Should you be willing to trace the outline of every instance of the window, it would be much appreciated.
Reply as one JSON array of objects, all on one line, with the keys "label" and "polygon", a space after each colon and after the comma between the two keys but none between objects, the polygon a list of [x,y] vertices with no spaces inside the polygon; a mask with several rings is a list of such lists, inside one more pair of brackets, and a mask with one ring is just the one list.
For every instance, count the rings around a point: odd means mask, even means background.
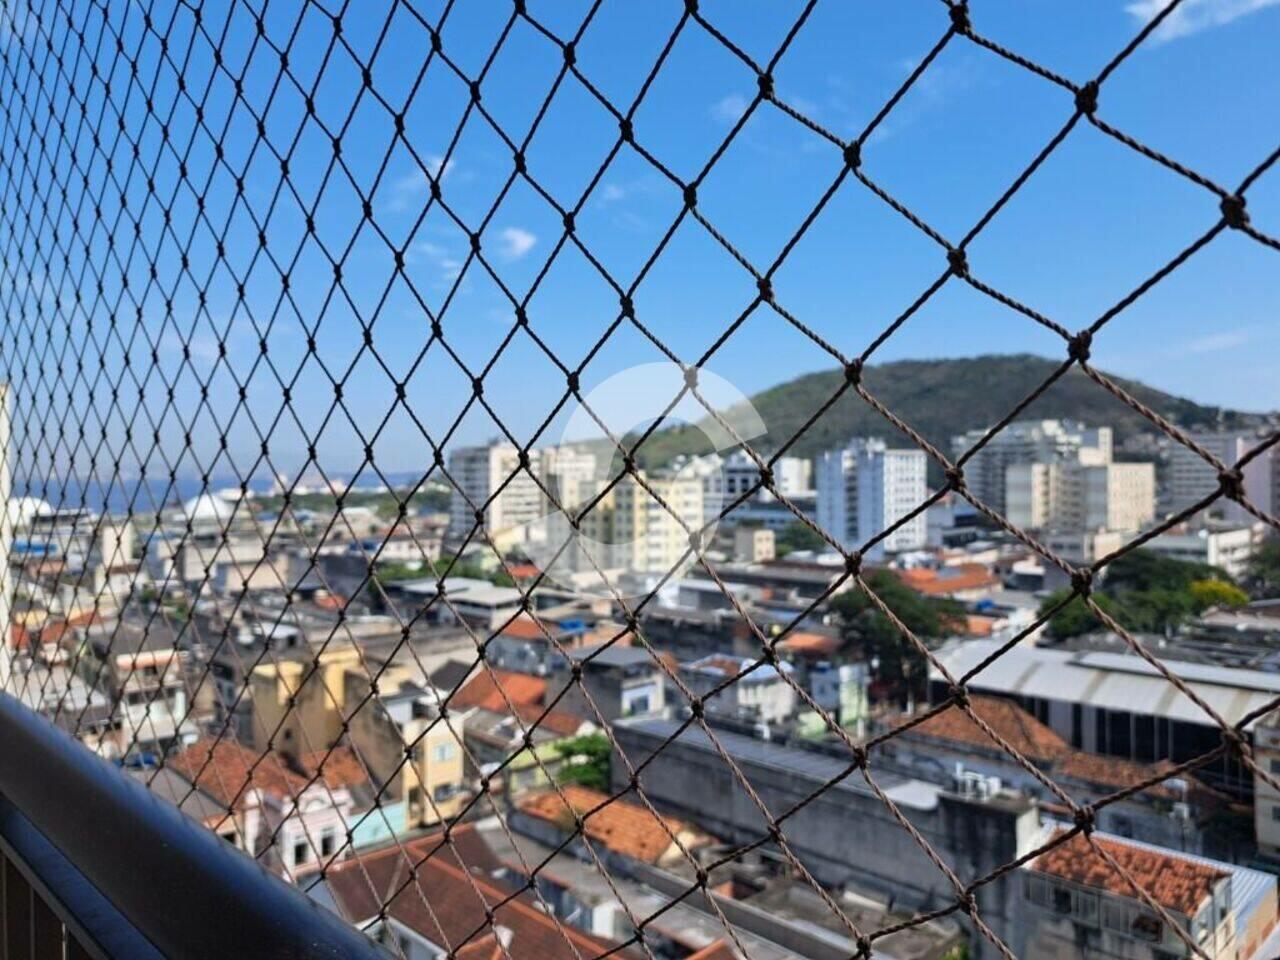
[{"label": "window", "polygon": [[435,744],[432,753],[432,759],[436,762],[446,762],[452,759],[455,754],[454,744],[447,742]]},{"label": "window", "polygon": [[320,854],[322,858],[327,858],[333,855],[336,844],[336,838],[334,828],[326,828],[321,832],[320,841]]},{"label": "window", "polygon": [[1162,923],[1156,916],[1145,913],[1139,913],[1134,916],[1131,926],[1131,931],[1134,937],[1151,942],[1160,942],[1163,937]]},{"label": "window", "polygon": [[293,848],[293,863],[295,866],[304,864],[309,860],[310,854],[310,847],[305,838],[295,841]]},{"label": "window", "polygon": [[1271,818],[1275,821],[1280,821],[1280,805],[1273,805],[1271,808]]},{"label": "window", "polygon": [[1273,758],[1269,760],[1270,773],[1274,775],[1280,775],[1280,758]]}]

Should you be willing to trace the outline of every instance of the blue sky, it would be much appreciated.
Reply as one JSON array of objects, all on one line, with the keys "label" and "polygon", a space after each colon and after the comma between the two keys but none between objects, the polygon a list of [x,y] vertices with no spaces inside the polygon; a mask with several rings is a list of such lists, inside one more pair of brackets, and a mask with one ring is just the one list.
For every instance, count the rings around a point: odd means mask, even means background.
[{"label": "blue sky", "polygon": [[[509,149],[476,115],[444,162],[469,93],[441,63],[429,69],[405,111],[406,150],[385,110],[361,91],[359,66],[340,48],[325,58],[333,27],[317,5],[270,4],[264,28],[276,44],[296,33],[289,68],[306,85],[326,63],[314,100],[320,120],[343,133],[344,172],[330,170],[330,139],[305,118],[302,95],[286,85],[271,95],[280,62],[257,48],[244,6],[209,5],[205,23],[228,27],[222,62],[235,71],[247,61],[243,98],[265,113],[266,136],[282,153],[297,136],[289,167],[293,193],[279,193],[280,165],[264,150],[204,39],[173,31],[198,90],[213,79],[205,121],[220,128],[226,164],[245,171],[245,199],[233,208],[234,182],[201,132],[188,155],[188,182],[204,182],[209,218],[219,226],[232,208],[225,263],[246,283],[242,299],[187,188],[136,94],[112,93],[156,167],[157,191],[174,197],[174,231],[191,235],[191,275],[212,275],[204,312],[140,177],[129,182],[130,204],[145,211],[142,251],[126,267],[133,291],[147,288],[146,263],[154,258],[173,302],[152,288],[141,315],[202,444],[230,425],[231,458],[251,464],[259,443],[243,412],[232,422],[236,385],[223,368],[213,375],[210,410],[197,414],[198,376],[217,365],[217,333],[226,332],[230,362],[247,372],[265,332],[271,361],[288,379],[303,360],[311,327],[322,365],[308,360],[291,391],[300,426],[285,417],[273,428],[272,450],[286,469],[302,457],[301,435],[325,426],[318,446],[324,466],[348,470],[361,459],[356,426],[340,413],[327,418],[332,389],[363,342],[357,314],[371,320],[379,363],[367,352],[356,362],[343,397],[359,430],[369,432],[396,400],[391,378],[406,376],[430,334],[430,322],[405,280],[440,318],[448,344],[477,372],[512,328],[511,304],[476,263],[459,278],[469,241],[438,207],[421,217],[436,176],[447,204],[469,225],[478,226],[513,167]],[[1216,221],[1216,198],[1082,123],[969,249],[975,275],[1074,330],[1087,324]],[[1280,143],[1280,1],[1190,0],[1105,83],[1100,118],[1230,188]],[[958,240],[1073,112],[1071,95],[957,36],[864,146],[864,171],[945,236]],[[1097,365],[1206,402],[1257,410],[1280,407],[1280,254],[1228,233],[1105,328],[1093,346]],[[941,250],[858,182],[847,180],[774,277],[779,303],[844,354],[857,354],[946,264]],[[843,139],[855,136],[948,28],[947,8],[931,0],[850,3],[822,0],[774,71],[778,96]],[[699,209],[754,265],[769,264],[841,170],[840,151],[767,103],[755,112],[698,191]],[[754,75],[704,30],[689,25],[635,115],[636,140],[680,177],[693,175],[728,133],[756,91]],[[754,298],[754,281],[699,225],[687,218],[635,294],[636,315],[683,360],[695,359]],[[1078,82],[1091,78],[1161,5],[1161,0],[975,0],[972,19],[978,32]],[[625,287],[680,213],[680,192],[636,151],[623,147],[595,186],[576,221],[580,240]],[[1030,321],[953,280],[875,354],[875,361],[1022,351],[1062,356],[1062,342]],[[629,105],[683,10],[683,3],[606,0],[576,46],[578,67],[614,105]],[[617,141],[617,124],[571,76],[557,93],[526,153],[530,176],[565,207],[574,205]],[[578,251],[562,250],[528,304],[530,327],[572,367],[617,316],[617,297]],[[707,365],[747,394],[835,362],[773,311],[757,311]],[[528,183],[516,182],[483,231],[483,253],[511,290],[522,298],[563,234],[559,217]],[[559,70],[559,49],[521,21],[484,77],[482,101],[513,139],[522,139]],[[561,396],[564,378],[522,332],[485,379],[485,396],[519,437],[529,436]],[[779,0],[702,0],[702,15],[760,63],[770,58],[803,5]],[[470,393],[467,379],[437,343],[406,383],[408,405],[440,437]],[[430,42],[425,30],[401,9],[377,49],[371,80],[384,99],[402,108]],[[511,8],[499,3],[459,3],[441,31],[444,50],[472,77],[480,70]],[[257,254],[252,208],[277,258],[290,257],[306,234],[303,212],[317,198],[315,233],[332,252],[348,248],[339,297],[328,259],[309,241],[292,268],[291,301],[280,306],[278,274]],[[398,408],[375,445],[378,464],[391,471],[425,467],[430,454],[408,413]],[[635,330],[623,325],[583,372],[583,387],[662,355]],[[343,35],[364,60],[376,48],[388,3],[371,0],[343,19]],[[577,30],[588,5],[568,0],[528,0],[530,14],[564,39]],[[1271,170],[1248,194],[1253,222],[1280,234],[1280,170]],[[164,67],[153,98],[160,109],[176,103],[170,135],[185,145],[194,116]],[[279,382],[260,364],[247,387],[263,430],[282,403]],[[404,276],[395,278],[391,249],[359,216],[366,197],[387,240],[405,250]],[[497,432],[483,411],[470,413],[454,439],[478,442]],[[125,344],[107,341],[101,367],[118,375]],[[165,398],[152,385],[137,404],[160,418]],[[140,16],[130,11],[113,22],[127,38],[140,35]],[[115,437],[132,409],[117,408],[104,428]],[[17,22],[5,32],[8,47],[31,41]],[[427,21],[439,19],[439,4],[418,4]],[[154,69],[157,52],[150,37],[141,58]],[[106,231],[97,230],[91,247],[104,256]],[[181,343],[191,333],[191,365],[183,365]],[[73,339],[86,335],[82,317],[72,316]],[[171,443],[178,417],[159,421]]]}]

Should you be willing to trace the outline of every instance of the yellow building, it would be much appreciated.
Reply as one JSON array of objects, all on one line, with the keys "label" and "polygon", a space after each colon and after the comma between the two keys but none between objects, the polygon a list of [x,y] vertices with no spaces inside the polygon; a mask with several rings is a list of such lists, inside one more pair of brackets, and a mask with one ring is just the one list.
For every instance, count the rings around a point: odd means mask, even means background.
[{"label": "yellow building", "polygon": [[309,662],[289,661],[259,665],[251,676],[253,744],[260,749],[270,741],[279,751],[296,757],[342,741],[344,717],[349,727],[345,738],[367,768],[380,794],[378,803],[407,801],[405,827],[411,829],[454,817],[468,798],[463,749],[450,728],[434,711],[434,695],[420,686],[419,670],[412,664],[390,664],[378,675],[378,696],[371,696],[369,671],[355,646],[346,646],[321,653],[314,668]]}]

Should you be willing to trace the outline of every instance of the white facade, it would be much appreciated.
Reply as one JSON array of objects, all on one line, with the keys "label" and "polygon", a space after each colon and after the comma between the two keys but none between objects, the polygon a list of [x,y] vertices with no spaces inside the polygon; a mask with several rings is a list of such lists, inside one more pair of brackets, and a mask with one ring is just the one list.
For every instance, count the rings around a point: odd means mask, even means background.
[{"label": "white facade", "polygon": [[1191,529],[1175,529],[1157,536],[1143,545],[1145,549],[1179,560],[1212,565],[1221,569],[1234,579],[1246,574],[1248,562],[1256,546],[1258,535],[1253,527],[1213,524]]},{"label": "white facade", "polygon": [[[1180,443],[1172,445],[1165,488],[1162,492],[1162,506],[1168,513],[1175,513],[1193,505],[1219,489],[1218,471],[1195,451]],[[1261,442],[1256,432],[1252,431],[1192,432],[1189,438],[1230,468]],[[1276,488],[1274,447],[1269,453],[1254,458],[1242,468],[1245,496],[1259,509],[1272,510]],[[1252,522],[1253,517],[1236,502],[1221,498],[1208,509],[1229,522],[1242,523]]]},{"label": "white facade", "polygon": [[[927,498],[927,462],[923,450],[891,449],[881,440],[857,438],[845,449],[825,452],[816,460],[817,514],[819,525],[848,550],[858,547],[922,505]],[[927,523],[923,512],[896,529],[867,553],[871,557],[923,548],[926,543]]]},{"label": "white facade", "polygon": [[[968,460],[964,468],[966,483],[970,491],[986,505],[1003,514],[1006,508],[1006,471],[1011,465],[1073,461],[1087,466],[1111,462],[1113,440],[1111,427],[1091,428],[1077,422],[1056,420],[1014,421],[1002,429]],[[953,452],[958,456],[978,444],[985,435],[986,430],[974,430],[952,438]]]},{"label": "white facade", "polygon": [[[519,450],[511,443],[496,443],[491,445],[456,449],[449,454],[449,472],[454,485],[451,500],[449,536],[457,541],[465,538],[475,526],[477,509],[485,509],[485,529],[498,543],[522,543],[528,532],[527,527],[544,515],[542,493],[530,475],[519,467]],[[539,454],[534,450],[530,455],[530,469],[537,469]],[[502,492],[489,503],[490,498],[500,487]]]},{"label": "white facade", "polygon": [[1104,530],[1136,532],[1155,517],[1155,471],[1152,463],[1108,463],[1087,465],[1076,461],[1063,460],[1054,462],[1015,463],[1007,466],[1005,481],[1005,516],[1013,524],[1024,529],[1080,532]]}]

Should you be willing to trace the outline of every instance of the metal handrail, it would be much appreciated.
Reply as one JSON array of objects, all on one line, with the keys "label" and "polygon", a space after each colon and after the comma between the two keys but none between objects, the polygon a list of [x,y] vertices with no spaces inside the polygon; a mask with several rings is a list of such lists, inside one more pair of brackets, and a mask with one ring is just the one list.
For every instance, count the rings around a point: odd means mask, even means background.
[{"label": "metal handrail", "polygon": [[[38,877],[64,922],[97,943],[93,953],[116,960],[135,960],[109,944],[146,941],[163,957],[184,960],[225,960],[230,957],[282,960],[387,960],[388,955],[379,945],[212,833],[9,695],[0,692],[0,798],[21,818],[9,817],[14,835],[25,831],[29,841],[46,840],[59,864],[59,877]],[[74,916],[87,897],[59,895],[68,890],[88,895],[96,891],[110,908],[94,909],[94,917]],[[20,845],[7,844],[9,857],[24,855]],[[26,862],[27,871],[38,875],[41,864]],[[68,864],[84,881],[66,877]],[[118,929],[125,922],[133,931]]]}]

